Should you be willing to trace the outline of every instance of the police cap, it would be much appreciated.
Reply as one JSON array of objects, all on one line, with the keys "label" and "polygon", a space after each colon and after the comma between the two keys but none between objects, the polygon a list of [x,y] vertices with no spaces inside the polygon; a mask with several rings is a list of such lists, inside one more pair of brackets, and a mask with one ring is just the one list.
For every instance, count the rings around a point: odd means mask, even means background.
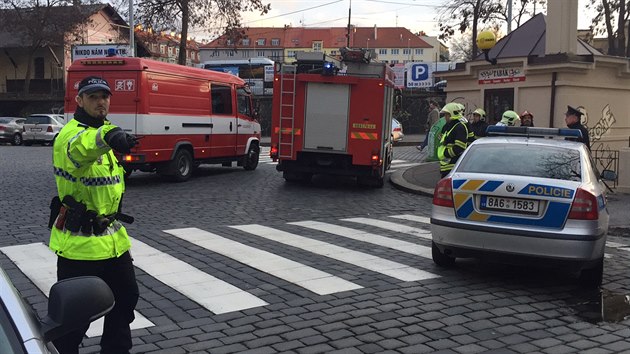
[{"label": "police cap", "polygon": [[571,106],[567,106],[567,112],[564,114],[569,115],[574,115],[578,117],[580,117],[583,113],[578,110],[579,109],[574,108]]},{"label": "police cap", "polygon": [[79,96],[84,93],[89,94],[93,93],[97,91],[104,91],[111,95],[111,90],[106,80],[102,78],[95,76],[90,76],[85,78],[79,83],[78,90],[78,94]]}]

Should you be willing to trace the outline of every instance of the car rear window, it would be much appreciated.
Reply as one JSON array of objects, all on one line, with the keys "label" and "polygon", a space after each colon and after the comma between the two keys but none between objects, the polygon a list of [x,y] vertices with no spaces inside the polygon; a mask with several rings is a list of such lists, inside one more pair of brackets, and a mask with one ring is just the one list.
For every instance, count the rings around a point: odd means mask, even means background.
[{"label": "car rear window", "polygon": [[470,149],[460,163],[457,172],[515,175],[577,181],[581,180],[580,152],[576,150],[566,149],[551,146],[531,145],[480,144],[469,148]]},{"label": "car rear window", "polygon": [[0,118],[0,123],[1,123],[5,124],[10,122],[10,119],[6,118]]},{"label": "car rear window", "polygon": [[26,119],[25,124],[49,124],[50,122],[50,118],[46,116],[30,116]]}]

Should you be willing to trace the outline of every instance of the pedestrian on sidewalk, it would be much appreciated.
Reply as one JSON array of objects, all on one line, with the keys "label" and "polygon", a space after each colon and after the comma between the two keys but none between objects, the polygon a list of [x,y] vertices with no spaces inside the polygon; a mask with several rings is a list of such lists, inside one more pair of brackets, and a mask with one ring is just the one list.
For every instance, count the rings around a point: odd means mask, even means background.
[{"label": "pedestrian on sidewalk", "polygon": [[429,104],[429,112],[427,118],[424,128],[425,128],[425,138],[423,142],[417,148],[421,151],[427,147],[428,143],[429,135],[429,131],[432,126],[436,123],[439,118],[439,106],[436,101],[430,99]]}]

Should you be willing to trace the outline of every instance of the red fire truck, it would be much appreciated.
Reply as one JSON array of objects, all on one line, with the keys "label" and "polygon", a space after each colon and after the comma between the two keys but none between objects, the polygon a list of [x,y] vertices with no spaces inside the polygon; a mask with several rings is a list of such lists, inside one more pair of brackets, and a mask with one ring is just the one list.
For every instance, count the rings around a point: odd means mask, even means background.
[{"label": "red fire truck", "polygon": [[184,181],[190,178],[194,168],[203,163],[230,165],[235,161],[246,170],[255,170],[259,160],[261,129],[252,106],[251,93],[245,82],[234,75],[140,58],[111,57],[77,60],[69,67],[65,103],[66,120],[70,120],[76,108],[75,97],[78,91],[78,84],[86,76],[95,75],[105,78],[112,89],[111,105],[108,120],[142,139],[129,155],[120,156],[128,174],[133,170],[149,172],[155,171],[177,181]]},{"label": "red fire truck", "polygon": [[322,174],[356,176],[359,184],[382,187],[385,174],[391,163],[392,151],[391,131],[394,87],[394,73],[387,64],[370,60],[370,52],[363,50],[353,50],[341,48],[342,60],[338,62],[319,53],[297,52],[295,63],[280,65],[276,71],[274,81],[274,94],[272,112],[272,131],[270,157],[277,162],[277,170],[282,171],[285,181],[309,181],[313,174]]}]

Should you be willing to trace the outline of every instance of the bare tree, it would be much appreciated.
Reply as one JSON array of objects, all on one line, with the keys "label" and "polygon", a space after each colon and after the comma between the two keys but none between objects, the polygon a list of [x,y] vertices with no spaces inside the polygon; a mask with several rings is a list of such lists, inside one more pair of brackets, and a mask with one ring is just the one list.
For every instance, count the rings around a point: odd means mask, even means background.
[{"label": "bare tree", "polygon": [[94,7],[89,5],[72,6],[72,0],[49,0],[45,1],[35,0],[3,0],[0,4],[0,22],[3,26],[3,31],[11,35],[14,44],[3,43],[5,47],[9,45],[25,48],[27,52],[27,64],[23,91],[26,95],[29,91],[34,56],[40,48],[60,46],[64,46],[67,37],[80,35],[78,32],[82,25],[89,22],[89,17],[94,11]]},{"label": "bare tree", "polygon": [[449,44],[449,59],[456,62],[467,61],[474,59],[472,52],[472,33],[468,32],[459,35],[452,38]]},{"label": "bare tree", "polygon": [[205,28],[210,34],[228,33],[238,38],[243,33],[237,30],[241,26],[241,17],[243,12],[260,11],[261,16],[270,10],[270,4],[265,5],[262,0],[140,0],[136,9],[137,21],[146,27],[150,27],[158,31],[166,29],[179,29],[181,33],[178,62],[181,66],[186,64],[186,53],[188,33],[190,26]]},{"label": "bare tree", "polygon": [[630,18],[630,4],[627,3],[627,0],[590,0],[586,7],[596,10],[596,14],[592,19],[592,28],[596,34],[606,34],[608,41],[608,54],[613,55],[630,57],[630,36],[626,37],[625,28]]}]

